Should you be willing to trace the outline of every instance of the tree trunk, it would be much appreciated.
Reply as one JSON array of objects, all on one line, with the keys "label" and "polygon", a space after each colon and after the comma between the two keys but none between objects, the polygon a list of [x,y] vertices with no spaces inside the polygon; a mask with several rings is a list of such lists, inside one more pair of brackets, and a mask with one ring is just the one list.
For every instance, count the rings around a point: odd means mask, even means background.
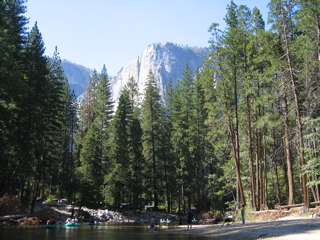
[{"label": "tree trunk", "polygon": [[259,210],[261,206],[260,205],[260,199],[259,188],[260,190],[259,183],[259,177],[261,173],[261,171],[259,161],[259,157],[258,150],[259,152],[258,146],[259,146],[258,142],[259,136],[258,132],[256,129],[255,135],[256,149],[255,154],[256,158],[255,160],[256,170],[255,187],[256,205],[256,209]]},{"label": "tree trunk", "polygon": [[[259,189],[258,187],[259,193],[259,209],[261,209],[264,203],[264,189],[263,176],[264,172],[263,165],[263,154],[262,139],[262,135],[261,130],[259,127],[257,130],[257,160],[259,171],[259,176],[257,180],[259,183]],[[258,105],[257,108],[257,115],[259,118],[261,114],[260,109],[260,105]]]},{"label": "tree trunk", "polygon": [[277,161],[277,157],[274,158],[275,170],[276,184],[276,188],[277,204],[280,205],[281,205],[280,191],[279,182],[278,170],[277,163],[278,165]]},{"label": "tree trunk", "polygon": [[307,177],[302,168],[305,164],[304,151],[303,152],[304,145],[303,136],[303,132],[301,120],[300,107],[299,102],[298,87],[296,83],[296,80],[293,68],[293,66],[290,52],[288,35],[287,33],[286,26],[284,26],[284,32],[286,52],[287,61],[288,65],[288,69],[290,74],[290,80],[291,82],[294,99],[296,115],[296,120],[298,133],[298,137],[299,147],[298,152],[300,160],[300,166],[302,185],[303,199],[305,211],[306,210],[308,209],[310,204],[309,199],[307,184]]},{"label": "tree trunk", "polygon": [[248,127],[248,132],[247,130],[248,136],[248,142],[249,160],[249,165],[250,183],[250,189],[251,201],[251,205],[252,209],[256,209],[256,205],[255,186],[254,170],[253,161],[253,157],[252,142],[251,123],[251,113],[250,109],[249,96],[247,96],[246,99],[247,106],[248,124],[247,129]]},{"label": "tree trunk", "polygon": [[288,191],[288,205],[290,205],[295,204],[294,197],[294,191],[293,174],[291,156],[290,145],[290,141],[289,137],[290,133],[288,115],[288,111],[286,94],[284,93],[283,103],[284,115],[285,135],[285,151],[287,170]]},{"label": "tree trunk", "polygon": [[[244,196],[242,182],[241,178],[240,161],[240,149],[239,132],[238,130],[239,128],[238,106],[238,94],[237,77],[237,73],[238,72],[234,71],[233,82],[234,80],[234,94],[235,114],[235,126],[234,130],[235,142],[234,154],[236,163],[237,181],[238,190],[239,194],[239,200],[242,206],[245,206],[246,204]],[[234,59],[234,66],[236,66],[235,61]]]},{"label": "tree trunk", "polygon": [[277,204],[280,205],[281,205],[280,191],[279,182],[278,167],[278,163],[277,158],[278,160],[278,155],[276,149],[276,141],[275,130],[276,129],[272,128],[273,144],[274,142],[273,149],[273,155],[272,159],[274,160],[275,171],[276,183],[276,190]]},{"label": "tree trunk", "polygon": [[[235,199],[241,203],[241,204],[245,206],[245,201],[243,193],[241,177],[240,173],[240,169],[239,154],[237,146],[237,141],[234,136],[235,136],[235,134],[233,130],[231,120],[229,115],[228,119],[229,123],[229,130],[231,138],[233,154],[234,156],[236,169],[237,183],[237,199]],[[239,193],[239,197],[238,195]]]},{"label": "tree trunk", "polygon": [[263,176],[264,186],[264,201],[263,203],[266,208],[268,208],[268,190],[267,185],[268,187],[267,169],[267,152],[266,148],[267,144],[265,140],[265,138],[264,137],[264,142],[263,153],[264,151],[263,157],[264,155],[263,160],[263,166],[264,172]]}]

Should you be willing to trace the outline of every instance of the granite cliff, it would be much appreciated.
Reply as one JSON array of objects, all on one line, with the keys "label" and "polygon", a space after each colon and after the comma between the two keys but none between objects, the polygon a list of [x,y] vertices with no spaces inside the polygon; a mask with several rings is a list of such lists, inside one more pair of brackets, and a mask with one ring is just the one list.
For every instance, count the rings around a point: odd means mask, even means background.
[{"label": "granite cliff", "polygon": [[208,48],[194,48],[186,46],[181,46],[171,43],[164,44],[152,44],[147,47],[142,54],[122,68],[118,73],[117,76],[112,78],[112,91],[114,100],[117,101],[121,93],[121,90],[132,76],[138,84],[139,92],[143,93],[145,86],[146,80],[150,70],[152,71],[160,89],[161,95],[165,94],[166,86],[170,78],[175,83],[180,80],[184,70],[188,64],[192,72],[195,73],[196,69],[202,67],[204,58],[205,58],[208,52]]},{"label": "granite cliff", "polygon": [[[160,89],[160,92],[163,96],[168,82],[171,78],[174,84],[180,79],[187,64],[193,73],[195,73],[196,69],[202,67],[204,58],[206,57],[209,50],[206,48],[200,48],[184,46],[180,46],[172,43],[159,44],[150,44],[140,56],[130,62],[121,69],[116,76],[110,76],[111,88],[114,101],[117,101],[120,96],[121,91],[131,77],[133,77],[138,84],[139,92],[143,93],[144,91],[146,80],[150,70],[152,71]],[[92,70],[80,65],[64,60],[62,62],[62,66],[68,79],[71,89],[75,90],[76,96],[78,97],[83,94],[87,86],[90,75]]]}]

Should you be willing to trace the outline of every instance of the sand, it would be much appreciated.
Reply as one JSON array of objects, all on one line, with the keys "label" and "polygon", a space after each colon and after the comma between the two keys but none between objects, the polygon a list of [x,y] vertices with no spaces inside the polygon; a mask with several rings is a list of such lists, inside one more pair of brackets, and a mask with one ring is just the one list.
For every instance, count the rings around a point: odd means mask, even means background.
[{"label": "sand", "polygon": [[194,225],[191,230],[187,230],[185,225],[174,229],[167,230],[173,233],[184,234],[192,236],[202,236],[219,239],[238,240],[268,239],[280,240],[315,240],[320,239],[320,218],[294,217],[286,217],[275,221],[259,222],[246,222],[246,224],[238,223],[222,226],[222,224],[212,225]]}]

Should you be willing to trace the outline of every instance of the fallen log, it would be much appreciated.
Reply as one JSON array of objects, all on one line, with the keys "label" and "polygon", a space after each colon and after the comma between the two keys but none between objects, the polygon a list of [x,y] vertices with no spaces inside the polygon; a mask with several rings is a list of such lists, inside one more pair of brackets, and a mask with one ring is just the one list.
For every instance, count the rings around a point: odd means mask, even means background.
[{"label": "fallen log", "polygon": [[278,212],[278,210],[269,209],[271,210],[267,210],[255,211],[251,211],[252,214],[260,215],[261,214],[267,213]]},{"label": "fallen log", "polygon": [[312,202],[311,201],[310,206],[319,206],[320,205],[320,201],[316,202]]},{"label": "fallen log", "polygon": [[9,224],[16,225],[20,225],[20,221],[18,220],[13,219],[9,219]]},{"label": "fallen log", "polygon": [[[288,205],[278,206],[274,207],[277,209],[281,209],[290,208],[301,207],[305,205],[302,203],[300,204],[296,204]],[[320,201],[316,202],[312,202],[310,203],[310,207],[320,206],[318,205],[320,205]]]},{"label": "fallen log", "polygon": [[286,205],[278,206],[274,207],[277,209],[285,209],[290,208],[301,207],[304,205],[302,204],[294,204],[290,205]]},{"label": "fallen log", "polygon": [[18,215],[12,215],[4,216],[0,216],[0,222],[5,221],[9,221],[10,219],[14,220],[21,219],[27,217],[34,217],[34,215],[28,214],[22,214]]}]

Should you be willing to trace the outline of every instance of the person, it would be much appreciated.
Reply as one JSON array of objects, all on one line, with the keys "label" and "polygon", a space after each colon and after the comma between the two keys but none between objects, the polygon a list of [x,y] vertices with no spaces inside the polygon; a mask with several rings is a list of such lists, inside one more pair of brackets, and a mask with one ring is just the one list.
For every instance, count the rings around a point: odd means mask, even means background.
[{"label": "person", "polygon": [[153,216],[150,221],[150,226],[151,230],[149,231],[153,232],[155,227],[155,216]]},{"label": "person", "polygon": [[242,205],[241,212],[242,220],[242,224],[245,224],[245,210],[244,205]]},{"label": "person", "polygon": [[230,222],[234,222],[235,220],[235,216],[234,215],[230,213],[224,221],[223,223],[223,227],[224,226],[226,222],[228,226]]},{"label": "person", "polygon": [[55,218],[52,216],[49,221],[49,225],[55,225],[56,223]]},{"label": "person", "polygon": [[193,210],[189,210],[188,214],[187,215],[187,230],[191,230],[192,228],[192,223],[194,216],[194,215],[192,211]]}]

